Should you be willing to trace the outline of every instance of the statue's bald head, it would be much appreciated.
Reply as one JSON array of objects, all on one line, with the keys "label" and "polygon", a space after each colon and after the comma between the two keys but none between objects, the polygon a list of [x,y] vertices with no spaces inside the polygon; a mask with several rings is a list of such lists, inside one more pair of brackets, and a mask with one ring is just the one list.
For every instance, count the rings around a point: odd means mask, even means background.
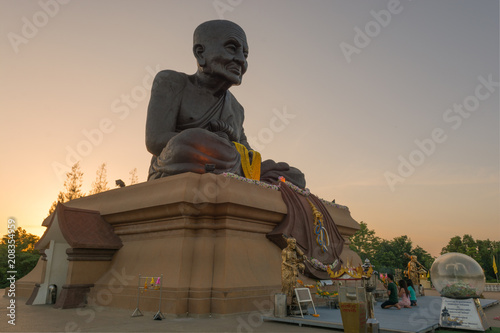
[{"label": "statue's bald head", "polygon": [[235,23],[227,20],[213,20],[202,23],[195,30],[193,36],[193,45],[199,44],[203,45],[212,41],[214,37],[220,36],[225,34],[231,32],[237,35],[242,39],[246,41],[246,37],[245,33],[241,27]]},{"label": "statue's bald head", "polygon": [[245,33],[240,26],[230,21],[224,20],[215,20],[202,23],[195,30],[193,38],[193,53],[197,61],[199,75],[222,78],[233,85],[237,85],[241,84],[243,75],[246,71],[248,66],[247,60],[248,54],[248,46]]}]

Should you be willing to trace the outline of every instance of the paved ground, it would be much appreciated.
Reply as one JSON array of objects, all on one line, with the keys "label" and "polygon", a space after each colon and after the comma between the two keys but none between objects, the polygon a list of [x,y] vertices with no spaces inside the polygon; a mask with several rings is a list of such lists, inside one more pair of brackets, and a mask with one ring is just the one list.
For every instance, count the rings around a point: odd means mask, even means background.
[{"label": "paved ground", "polygon": [[[271,322],[261,321],[261,312],[256,312],[243,315],[220,318],[169,318],[159,321],[152,320],[154,313],[145,313],[143,317],[130,317],[132,311],[119,309],[99,308],[69,309],[65,310],[55,309],[48,305],[28,306],[24,305],[25,299],[17,299],[16,306],[16,326],[8,324],[8,315],[9,298],[0,297],[0,332],[219,332],[242,332],[246,333],[259,332],[326,332],[331,330]],[[485,311],[490,326],[500,328],[500,321],[492,319],[500,314],[500,305],[495,305]],[[486,298],[500,300],[500,292],[483,293]],[[433,291],[427,291],[427,295],[438,295]],[[4,291],[0,291],[1,296]]]},{"label": "paved ground", "polygon": [[[400,310],[394,309],[382,309],[379,301],[374,308],[374,313],[375,317],[379,323],[379,330],[381,333],[388,332],[409,332],[418,333],[431,332],[439,327],[439,320],[442,303],[442,297],[438,296],[427,296],[418,298],[418,306],[410,309],[406,308]],[[317,313],[321,316],[316,318],[310,315],[306,315],[303,319],[299,316],[295,317],[277,318],[273,316],[265,317],[265,320],[272,321],[300,324],[300,323],[311,326],[325,327],[343,330],[343,322],[340,310],[332,309],[316,306]],[[484,307],[498,303],[498,300],[490,299],[481,299],[481,305]],[[313,311],[309,306],[309,314]]]}]

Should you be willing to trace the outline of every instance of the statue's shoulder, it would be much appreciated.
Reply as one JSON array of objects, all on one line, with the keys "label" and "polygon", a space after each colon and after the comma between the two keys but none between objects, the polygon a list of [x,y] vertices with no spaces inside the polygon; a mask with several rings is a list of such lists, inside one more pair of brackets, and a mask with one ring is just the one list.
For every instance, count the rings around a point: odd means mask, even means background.
[{"label": "statue's shoulder", "polygon": [[163,70],[158,72],[155,78],[154,83],[158,87],[168,88],[176,90],[181,89],[185,86],[188,81],[188,75],[184,73],[179,72],[172,70]]},{"label": "statue's shoulder", "polygon": [[233,111],[234,110],[236,110],[242,113],[244,112],[244,108],[243,107],[238,101],[232,93],[228,90],[227,93],[229,95],[229,99],[231,103]]},{"label": "statue's shoulder", "polygon": [[158,72],[156,76],[156,78],[173,80],[176,81],[185,81],[188,79],[188,75],[184,73],[175,71],[173,70],[163,70],[159,72]]}]

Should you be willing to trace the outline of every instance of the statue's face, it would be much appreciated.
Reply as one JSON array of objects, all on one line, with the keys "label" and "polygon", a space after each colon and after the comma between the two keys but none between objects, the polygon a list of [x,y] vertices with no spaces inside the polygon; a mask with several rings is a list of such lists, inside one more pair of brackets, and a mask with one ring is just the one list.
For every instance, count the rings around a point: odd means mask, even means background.
[{"label": "statue's face", "polygon": [[205,73],[223,78],[234,85],[241,84],[243,74],[247,71],[248,64],[246,59],[248,55],[248,46],[244,32],[236,27],[230,27],[216,34],[213,34],[209,41],[204,45],[205,49],[203,55],[206,61],[206,65],[203,69]]},{"label": "statue's face", "polygon": [[293,239],[288,241],[288,245],[290,249],[295,249],[296,247],[296,241],[297,240]]}]

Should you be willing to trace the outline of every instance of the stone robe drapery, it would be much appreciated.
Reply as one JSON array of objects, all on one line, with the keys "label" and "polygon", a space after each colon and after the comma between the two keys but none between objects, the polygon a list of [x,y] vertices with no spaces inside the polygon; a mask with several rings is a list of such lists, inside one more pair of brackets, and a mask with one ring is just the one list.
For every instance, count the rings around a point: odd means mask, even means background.
[{"label": "stone robe drapery", "polygon": [[[306,197],[289,188],[286,184],[280,183],[280,190],[283,199],[287,207],[287,214],[282,221],[274,230],[267,234],[267,238],[274,242],[282,249],[287,246],[286,240],[282,237],[284,235],[295,238],[298,246],[308,258],[314,258],[325,264],[332,264],[335,260],[339,260],[336,270],[341,266],[340,255],[344,245],[344,240],[334,222],[323,203],[315,196],[311,194]],[[328,233],[330,243],[327,252],[322,252],[321,248],[316,242],[316,237],[314,230],[312,210],[307,198],[311,201],[314,205],[323,215],[323,225]],[[304,260],[305,270],[304,274],[312,278],[322,280],[330,278],[327,272],[317,269],[308,262]]]}]

